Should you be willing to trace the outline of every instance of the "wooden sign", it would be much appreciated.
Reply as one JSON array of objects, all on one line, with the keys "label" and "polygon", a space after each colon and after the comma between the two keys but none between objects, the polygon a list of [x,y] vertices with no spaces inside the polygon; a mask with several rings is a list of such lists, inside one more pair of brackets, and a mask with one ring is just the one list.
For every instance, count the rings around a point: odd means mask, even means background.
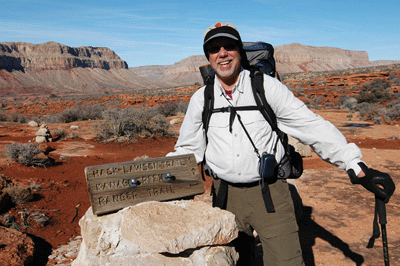
[{"label": "wooden sign", "polygon": [[85,174],[92,207],[93,213],[97,215],[111,212],[146,201],[163,201],[181,198],[198,194],[204,193],[204,190],[199,170],[194,155],[183,155],[141,160],[94,166],[89,166],[85,168]]}]

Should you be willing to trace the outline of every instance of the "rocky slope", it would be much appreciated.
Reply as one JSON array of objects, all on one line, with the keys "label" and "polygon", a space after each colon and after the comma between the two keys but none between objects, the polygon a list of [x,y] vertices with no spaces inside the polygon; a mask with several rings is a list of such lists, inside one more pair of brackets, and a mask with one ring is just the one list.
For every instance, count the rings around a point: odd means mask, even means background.
[{"label": "rocky slope", "polygon": [[78,67],[84,67],[106,69],[127,69],[128,67],[127,63],[120,58],[116,53],[108,48],[86,46],[88,47],[76,47],[76,48],[54,42],[50,42],[39,44],[35,44],[20,42],[11,42],[7,43],[0,43],[0,69],[4,69],[11,70],[15,69],[34,70],[38,71],[43,70],[48,70],[61,69],[66,70]]},{"label": "rocky slope", "polygon": [[116,53],[108,48],[84,46],[86,47],[71,47],[61,44],[53,42],[49,42],[41,44],[35,44],[19,42],[13,42],[9,43],[0,43],[0,97],[6,100],[25,100],[30,97],[48,96],[52,94],[56,95],[106,93],[111,92],[132,92],[138,89],[152,89],[165,86],[165,84],[161,84],[138,76],[128,69],[127,63],[120,58]]},{"label": "rocky slope", "polygon": [[[396,63],[396,61],[386,60],[387,61],[371,62],[369,60],[368,53],[364,51],[358,51],[344,50],[339,48],[327,47],[320,47],[308,46],[297,43],[294,43],[275,47],[275,56],[278,73],[313,72],[360,68],[374,65],[391,64]],[[202,79],[198,67],[209,63],[204,55],[200,56],[192,56],[174,64],[169,66],[147,66],[131,68],[134,73],[152,80],[169,82],[179,85],[185,85],[197,83],[202,84]]]},{"label": "rocky slope", "polygon": [[277,70],[282,73],[305,72],[320,71],[335,70],[351,68],[356,68],[369,66],[369,58],[367,52],[363,51],[353,51],[330,47],[319,47],[307,46],[297,43],[278,46],[275,49],[275,57],[277,64]]}]

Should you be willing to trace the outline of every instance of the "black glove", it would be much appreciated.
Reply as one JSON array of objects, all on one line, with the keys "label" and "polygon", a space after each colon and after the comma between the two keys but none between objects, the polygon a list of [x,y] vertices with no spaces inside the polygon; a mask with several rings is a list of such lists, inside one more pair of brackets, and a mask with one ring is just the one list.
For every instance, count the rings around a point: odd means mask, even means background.
[{"label": "black glove", "polygon": [[395,190],[395,185],[391,177],[386,173],[381,172],[368,167],[363,163],[358,163],[365,175],[364,177],[357,177],[353,169],[348,170],[347,172],[349,176],[352,183],[355,184],[360,184],[369,191],[375,194],[376,197],[381,200],[385,203],[387,203]]}]

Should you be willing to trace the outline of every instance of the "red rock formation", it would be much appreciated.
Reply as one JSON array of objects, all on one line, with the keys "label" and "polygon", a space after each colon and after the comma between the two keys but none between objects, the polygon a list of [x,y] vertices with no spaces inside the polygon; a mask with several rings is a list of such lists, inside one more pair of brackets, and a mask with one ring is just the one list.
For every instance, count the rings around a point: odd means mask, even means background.
[{"label": "red rock formation", "polygon": [[127,63],[120,58],[116,53],[108,48],[87,46],[83,47],[71,47],[61,44],[53,42],[49,42],[40,44],[35,44],[20,42],[12,42],[8,43],[0,43],[0,69],[13,70],[11,69],[39,71],[38,70],[70,69],[78,67],[84,67],[106,69],[127,69],[128,67]]}]

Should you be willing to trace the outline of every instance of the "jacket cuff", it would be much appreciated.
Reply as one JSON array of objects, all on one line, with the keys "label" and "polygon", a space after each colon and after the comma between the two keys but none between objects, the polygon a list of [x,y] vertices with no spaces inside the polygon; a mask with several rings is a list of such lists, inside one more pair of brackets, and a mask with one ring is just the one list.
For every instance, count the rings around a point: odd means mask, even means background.
[{"label": "jacket cuff", "polygon": [[363,161],[358,160],[354,160],[350,162],[347,166],[346,171],[350,170],[348,169],[353,169],[356,175],[357,177],[358,175],[362,170],[360,166],[357,164],[361,162],[365,164]]}]

